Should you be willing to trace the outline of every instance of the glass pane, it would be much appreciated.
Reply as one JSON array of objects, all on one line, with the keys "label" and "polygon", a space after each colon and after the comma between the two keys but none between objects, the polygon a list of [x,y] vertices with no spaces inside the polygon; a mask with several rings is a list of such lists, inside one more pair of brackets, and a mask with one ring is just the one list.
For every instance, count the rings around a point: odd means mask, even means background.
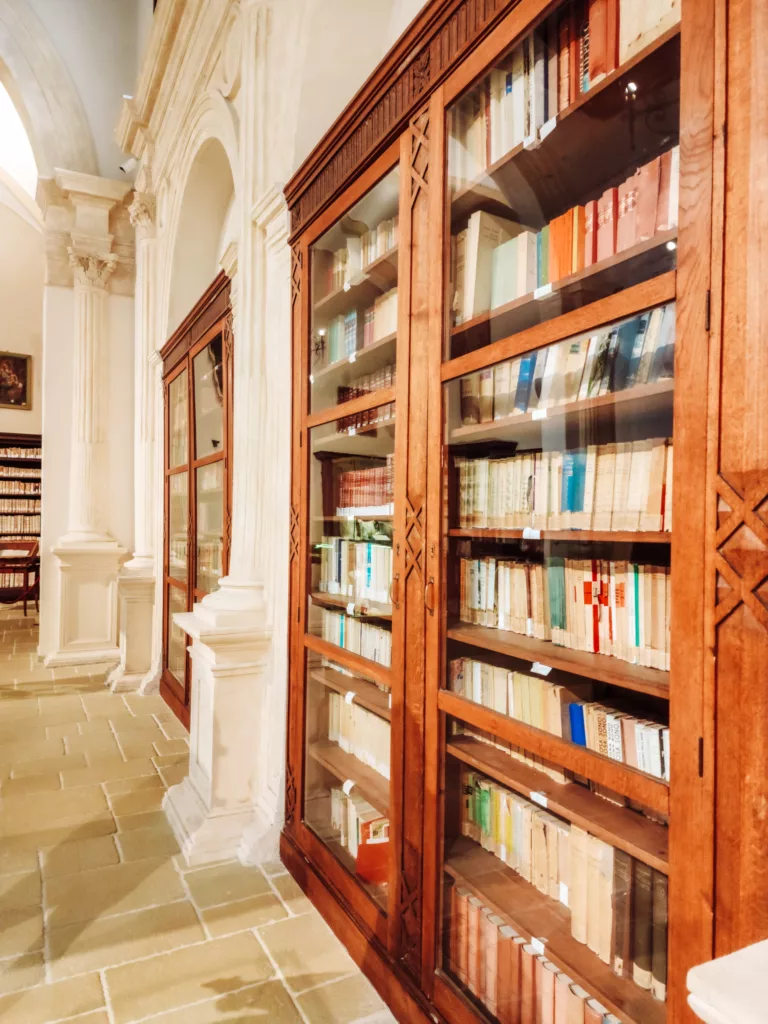
[{"label": "glass pane", "polygon": [[[446,768],[446,824],[443,893],[443,966],[460,986],[499,1020],[661,1020],[666,992],[668,883],[649,844],[640,850],[627,839],[637,812],[621,807],[605,813],[595,835],[583,820],[584,809],[601,800],[587,784],[557,779],[554,786],[546,773],[554,768],[524,750],[454,723],[449,735]],[[667,826],[647,820],[647,833],[659,849],[667,849]],[[548,780],[552,802],[530,785],[536,775]],[[537,1014],[533,1008],[541,1002],[554,1008],[554,1015]],[[474,767],[479,759],[492,766],[490,774]]]},{"label": "glass pane", "polygon": [[679,2],[670,0],[660,5],[627,5],[617,25],[606,24],[603,4],[563,3],[506,54],[447,111],[451,252],[451,282],[448,296],[447,357],[455,357],[674,269],[676,261],[680,69]]},{"label": "glass pane", "polygon": [[307,686],[307,745],[304,816],[306,822],[385,910],[389,863],[390,696],[388,688],[308,651]]},{"label": "glass pane", "polygon": [[310,366],[311,410],[316,412],[371,391],[391,386],[394,382],[397,321],[399,171],[396,167],[314,244],[311,253],[312,290],[312,316]]},{"label": "glass pane", "polygon": [[188,472],[181,472],[169,476],[169,530],[168,573],[173,578],[184,582],[187,578],[188,558],[189,500],[188,489]]},{"label": "glass pane", "polygon": [[169,383],[169,427],[170,431],[169,452],[169,468],[174,468],[187,462],[188,456],[188,378],[186,368]]},{"label": "glass pane", "polygon": [[185,683],[186,651],[188,640],[186,633],[173,623],[173,614],[188,612],[186,591],[170,585],[168,591],[168,668],[183,687]]},{"label": "glass pane", "polygon": [[394,500],[394,405],[386,405],[346,419],[315,427],[310,433],[311,452],[310,473],[310,582],[309,633],[380,664],[391,665],[391,619],[392,551]]},{"label": "glass pane", "polygon": [[196,588],[208,592],[215,589],[222,574],[223,544],[223,521],[225,494],[225,470],[223,460],[196,469],[197,495],[197,565]]},{"label": "glass pane", "polygon": [[221,450],[224,444],[223,387],[222,339],[220,335],[196,355],[193,361],[195,414],[195,458],[200,459]]}]

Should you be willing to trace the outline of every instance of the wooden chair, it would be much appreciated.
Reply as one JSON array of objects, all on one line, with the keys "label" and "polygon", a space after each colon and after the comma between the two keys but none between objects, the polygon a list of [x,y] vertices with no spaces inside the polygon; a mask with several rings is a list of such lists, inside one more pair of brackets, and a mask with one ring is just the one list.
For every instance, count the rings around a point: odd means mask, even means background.
[{"label": "wooden chair", "polygon": [[[39,542],[30,540],[9,540],[0,542],[0,575],[8,573],[24,573],[24,580],[23,593],[13,597],[13,602],[22,597],[25,618],[27,613],[27,602],[30,597],[34,597],[36,611],[39,611]],[[34,581],[30,584],[30,574],[34,574]],[[20,588],[8,588],[13,591]]]}]

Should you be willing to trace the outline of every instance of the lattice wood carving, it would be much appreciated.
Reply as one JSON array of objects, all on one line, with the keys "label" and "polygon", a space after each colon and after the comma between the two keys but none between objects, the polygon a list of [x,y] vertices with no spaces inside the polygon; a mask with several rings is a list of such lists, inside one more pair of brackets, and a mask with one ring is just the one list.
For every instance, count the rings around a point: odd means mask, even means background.
[{"label": "lattice wood carving", "polygon": [[300,296],[302,272],[303,264],[303,257],[301,251],[296,247],[292,247],[291,252],[291,301],[292,307]]},{"label": "lattice wood carving", "polygon": [[423,562],[424,529],[423,524],[423,503],[415,508],[410,499],[406,496],[406,515],[404,539],[405,543],[405,565],[404,576],[406,580],[415,568],[422,581],[424,577]]},{"label": "lattice wood carving", "polygon": [[427,182],[429,167],[429,144],[428,140],[429,128],[429,107],[426,107],[413,119],[410,126],[411,140],[411,159],[410,163],[411,183],[411,207],[413,208],[418,197],[422,190],[425,195],[429,192]]},{"label": "lattice wood carving", "polygon": [[234,321],[233,312],[230,308],[223,323],[223,343],[228,361],[232,359],[233,352],[234,332]]},{"label": "lattice wood carving", "polygon": [[387,144],[412,116],[425,97],[456,64],[498,16],[515,6],[510,0],[464,0],[430,25],[413,59],[386,71],[386,88],[380,83],[371,85],[371,94],[361,98],[359,113],[339,132],[339,139],[333,139],[334,151],[318,165],[317,171],[296,196],[289,195],[292,232],[300,230],[380,148]]},{"label": "lattice wood carving", "polygon": [[718,510],[714,560],[716,584],[715,624],[719,625],[741,605],[745,605],[764,629],[768,630],[768,525],[761,514],[762,507],[768,502],[768,480],[763,473],[747,486],[743,495],[739,494],[719,473],[715,485],[718,503]]},{"label": "lattice wood carving", "polygon": [[290,562],[292,562],[298,557],[299,547],[299,537],[300,533],[299,526],[299,517],[297,507],[292,504],[290,512]]},{"label": "lattice wood carving", "polygon": [[294,819],[297,794],[294,775],[290,761],[286,764],[285,812],[285,821],[286,825],[292,824]]},{"label": "lattice wood carving", "polygon": [[420,890],[421,878],[421,855],[409,842],[405,840],[400,876],[400,888],[398,906],[398,915],[400,923],[400,959],[414,974],[418,975],[420,964],[421,908]]}]

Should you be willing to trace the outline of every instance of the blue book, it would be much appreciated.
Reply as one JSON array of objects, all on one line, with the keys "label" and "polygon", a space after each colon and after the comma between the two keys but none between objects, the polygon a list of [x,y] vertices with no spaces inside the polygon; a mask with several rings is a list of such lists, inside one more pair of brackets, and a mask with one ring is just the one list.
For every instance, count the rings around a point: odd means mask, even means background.
[{"label": "blue book", "polygon": [[549,282],[549,225],[545,225],[539,232],[536,237],[537,247],[537,287],[541,287]]},{"label": "blue book", "polygon": [[562,470],[561,497],[561,505],[560,510],[561,514],[569,512],[572,499],[573,481],[575,462],[574,457],[576,453],[567,451],[563,453]]},{"label": "blue book", "polygon": [[572,513],[581,513],[584,509],[587,451],[582,449],[569,453],[572,458],[573,464],[568,497],[568,511]]},{"label": "blue book", "polygon": [[586,747],[586,736],[584,714],[584,706],[582,702],[574,702],[569,705],[569,714],[571,729],[571,739],[573,743]]},{"label": "blue book", "polygon": [[514,408],[523,412],[527,411],[537,358],[535,351],[534,353],[525,356],[521,359],[520,368],[515,397]]},{"label": "blue book", "polygon": [[643,343],[648,323],[649,315],[645,314],[624,322],[618,328],[615,351],[612,365],[610,369],[610,392],[617,392],[625,389],[631,383],[642,355]]}]

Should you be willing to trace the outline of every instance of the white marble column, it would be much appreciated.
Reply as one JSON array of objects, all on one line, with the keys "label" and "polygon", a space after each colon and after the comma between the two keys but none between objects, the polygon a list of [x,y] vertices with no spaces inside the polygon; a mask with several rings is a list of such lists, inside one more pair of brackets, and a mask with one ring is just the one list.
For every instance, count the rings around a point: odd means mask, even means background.
[{"label": "white marble column", "polygon": [[155,281],[156,241],[154,196],[147,192],[136,192],[129,208],[130,219],[135,231],[136,259],[135,310],[134,435],[134,522],[135,536],[133,557],[122,566],[118,579],[120,663],[108,677],[107,683],[113,691],[138,690],[152,693],[158,686],[157,673],[152,669],[155,586],[155,557],[154,531],[156,510],[155,487],[156,382],[155,353]]}]

